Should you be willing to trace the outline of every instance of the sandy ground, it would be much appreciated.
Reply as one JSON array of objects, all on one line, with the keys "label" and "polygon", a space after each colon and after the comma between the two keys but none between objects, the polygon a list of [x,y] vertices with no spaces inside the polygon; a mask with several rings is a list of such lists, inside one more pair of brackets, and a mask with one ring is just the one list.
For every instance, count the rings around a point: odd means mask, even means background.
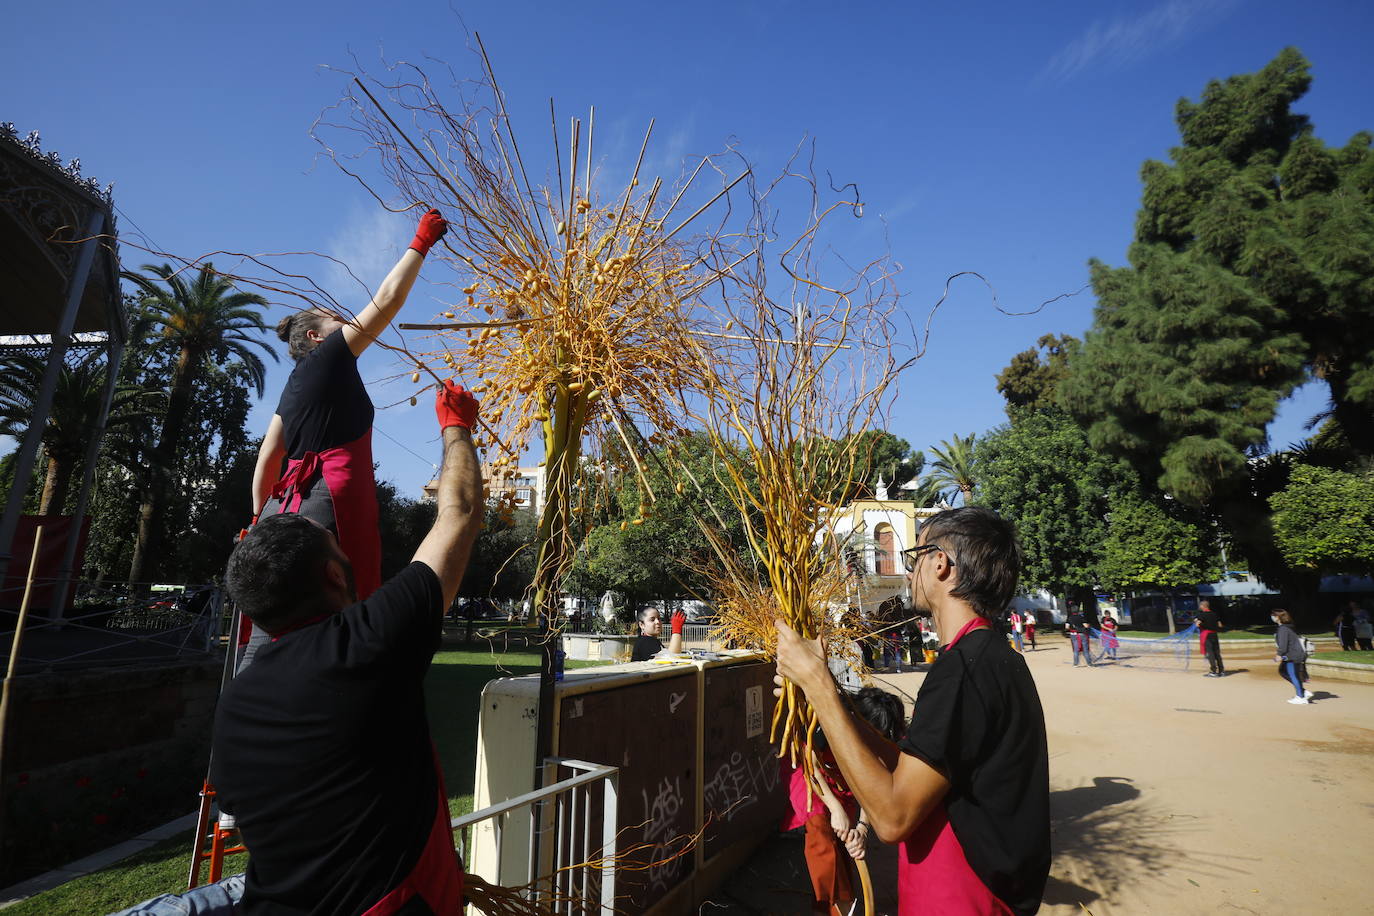
[{"label": "sandy ground", "polygon": [[[1227,678],[1209,679],[1195,666],[1190,673],[1108,665],[1073,669],[1063,637],[1051,636],[1027,657],[1045,708],[1050,757],[1053,865],[1041,912],[1048,916],[1132,914],[1333,914],[1374,912],[1369,876],[1374,867],[1374,685],[1314,680],[1307,686],[1317,695],[1310,706],[1287,705],[1292,688],[1278,678],[1268,643],[1253,646],[1246,659],[1230,652]],[[882,676],[890,686],[914,697],[923,673]],[[752,912],[792,912],[773,886],[770,902],[751,901]],[[770,853],[779,860],[801,855],[782,840]],[[890,894],[880,894],[879,912],[893,912]]]}]

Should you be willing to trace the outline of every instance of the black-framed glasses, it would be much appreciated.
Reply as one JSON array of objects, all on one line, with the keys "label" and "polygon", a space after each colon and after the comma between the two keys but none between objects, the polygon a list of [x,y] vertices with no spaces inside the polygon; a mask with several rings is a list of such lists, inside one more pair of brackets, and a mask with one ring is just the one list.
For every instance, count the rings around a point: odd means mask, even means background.
[{"label": "black-framed glasses", "polygon": [[[905,568],[908,573],[914,571],[919,557],[926,552],[931,551],[940,551],[949,554],[944,548],[937,544],[923,544],[902,551],[902,557]],[[954,566],[953,560],[951,560],[949,565]]]}]

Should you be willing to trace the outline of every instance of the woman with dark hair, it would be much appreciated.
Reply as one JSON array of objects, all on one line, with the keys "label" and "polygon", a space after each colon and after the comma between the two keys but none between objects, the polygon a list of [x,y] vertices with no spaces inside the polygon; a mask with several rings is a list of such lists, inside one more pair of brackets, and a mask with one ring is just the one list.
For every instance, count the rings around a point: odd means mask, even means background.
[{"label": "woman with dark hair", "polygon": [[1302,688],[1301,669],[1305,662],[1307,655],[1301,640],[1293,626],[1291,615],[1284,609],[1275,609],[1270,617],[1278,627],[1275,634],[1276,650],[1275,660],[1279,663],[1279,674],[1293,685],[1297,694],[1288,700],[1289,704],[1300,705],[1309,704],[1313,693]]},{"label": "woman with dark hair", "polygon": [[364,309],[352,321],[318,309],[303,310],[280,321],[276,331],[296,361],[260,449],[252,487],[254,518],[291,511],[308,517],[333,532],[353,567],[359,599],[368,597],[380,584],[380,544],[371,439],[374,410],[357,368],[357,358],[381,334],[403,306],[430,248],[446,233],[448,225],[436,209],[422,215],[415,238]]}]

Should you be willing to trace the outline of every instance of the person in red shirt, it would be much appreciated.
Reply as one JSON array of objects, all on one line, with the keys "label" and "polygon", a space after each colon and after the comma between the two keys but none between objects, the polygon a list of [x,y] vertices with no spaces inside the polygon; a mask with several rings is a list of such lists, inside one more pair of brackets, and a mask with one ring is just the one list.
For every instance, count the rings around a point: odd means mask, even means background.
[{"label": "person in red shirt", "polygon": [[789,679],[811,702],[840,770],[881,841],[900,844],[898,885],[899,913],[980,916],[1035,913],[1040,905],[1050,866],[1048,759],[1043,712],[1025,660],[990,626],[1016,592],[1020,560],[1013,526],[994,512],[977,506],[938,513],[922,527],[917,545],[904,552],[914,609],[931,613],[945,648],[920,687],[906,736],[895,747],[880,740],[855,717],[836,690],[819,640],[805,640],[778,620],[777,693]]}]

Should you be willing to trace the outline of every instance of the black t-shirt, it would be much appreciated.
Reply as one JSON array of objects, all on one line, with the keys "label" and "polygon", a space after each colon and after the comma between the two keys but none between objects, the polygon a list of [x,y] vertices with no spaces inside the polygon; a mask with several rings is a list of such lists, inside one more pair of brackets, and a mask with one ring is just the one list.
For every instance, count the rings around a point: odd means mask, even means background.
[{"label": "black t-shirt", "polygon": [[1040,903],[1050,866],[1048,756],[1043,713],[1036,688],[1023,657],[992,631],[981,629],[967,633],[932,666],[918,692],[910,725],[899,747],[945,773],[952,784],[945,801],[950,823],[972,869],[992,892],[1017,913],[1035,913]]},{"label": "black t-shirt", "polygon": [[226,686],[216,711],[212,775],[222,808],[235,816],[250,855],[244,899],[245,913],[338,916],[363,913],[411,872],[431,832],[438,802],[438,782],[424,703],[423,681],[440,640],[442,594],[436,574],[424,563],[413,563],[364,601],[261,647],[253,664]]},{"label": "black t-shirt", "polygon": [[298,362],[288,379],[276,411],[282,418],[286,454],[289,459],[298,459],[308,452],[319,452],[351,442],[363,436],[372,426],[374,409],[357,368],[357,360],[348,347],[343,332],[341,328],[331,334]]},{"label": "black t-shirt", "polygon": [[654,637],[641,634],[634,643],[631,660],[635,662],[648,660],[659,653],[663,647],[661,641]]},{"label": "black t-shirt", "polygon": [[1220,631],[1222,627],[1218,612],[1209,610],[1198,612],[1197,617],[1200,622],[1200,628],[1205,630]]}]

